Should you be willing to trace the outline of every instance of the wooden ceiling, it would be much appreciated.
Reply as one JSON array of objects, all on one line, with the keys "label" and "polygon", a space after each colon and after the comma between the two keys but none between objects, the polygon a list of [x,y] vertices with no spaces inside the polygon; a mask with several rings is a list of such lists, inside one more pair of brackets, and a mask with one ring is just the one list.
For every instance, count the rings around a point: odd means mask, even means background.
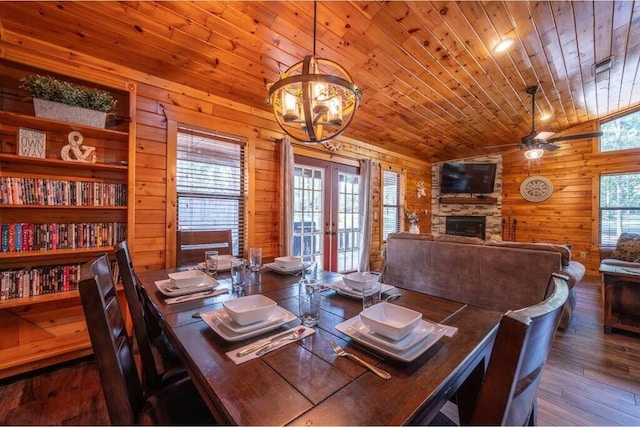
[{"label": "wooden ceiling", "polygon": [[[361,106],[345,135],[398,152],[432,162],[497,153],[485,147],[511,143],[502,150],[513,149],[524,135],[531,131],[531,99],[525,88],[538,84],[536,130],[559,132],[585,122],[621,111],[640,104],[640,3],[632,1],[503,1],[417,2],[319,1],[317,5],[317,56],[334,60],[345,67],[364,91]],[[313,3],[305,1],[223,1],[49,2],[0,2],[0,31],[26,35],[268,111],[265,83],[276,81],[281,73],[313,50]],[[497,55],[491,51],[500,38],[515,37],[515,43],[509,51]],[[611,70],[594,76],[593,64],[613,56]],[[552,113],[552,117],[543,123],[541,113]]]}]

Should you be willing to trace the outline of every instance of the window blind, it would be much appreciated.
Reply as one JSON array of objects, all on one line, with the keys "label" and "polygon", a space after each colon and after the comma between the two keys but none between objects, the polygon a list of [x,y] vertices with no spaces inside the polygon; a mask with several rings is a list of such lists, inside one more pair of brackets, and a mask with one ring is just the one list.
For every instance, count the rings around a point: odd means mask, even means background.
[{"label": "window blind", "polygon": [[400,177],[398,173],[390,171],[383,171],[383,219],[382,223],[383,241],[386,241],[389,234],[398,232],[400,227]]},{"label": "window blind", "polygon": [[598,202],[599,212],[599,221],[598,240],[601,246],[615,246],[621,233],[628,232],[638,232],[640,228],[640,174],[636,173],[620,174],[600,175],[600,189]]},{"label": "window blind", "polygon": [[246,227],[246,218],[245,211],[247,188],[247,177],[245,163],[245,152],[246,140],[240,137],[179,126],[177,138],[177,166],[176,171],[177,205],[177,230],[232,230],[234,255],[242,255],[244,250],[244,239]]}]

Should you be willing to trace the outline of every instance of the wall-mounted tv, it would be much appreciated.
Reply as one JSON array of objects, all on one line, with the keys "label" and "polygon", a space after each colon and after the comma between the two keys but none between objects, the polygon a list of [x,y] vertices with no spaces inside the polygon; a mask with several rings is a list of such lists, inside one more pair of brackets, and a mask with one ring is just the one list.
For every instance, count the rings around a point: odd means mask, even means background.
[{"label": "wall-mounted tv", "polygon": [[441,194],[454,193],[485,194],[494,192],[494,186],[496,170],[496,163],[444,163],[442,167],[441,180]]}]

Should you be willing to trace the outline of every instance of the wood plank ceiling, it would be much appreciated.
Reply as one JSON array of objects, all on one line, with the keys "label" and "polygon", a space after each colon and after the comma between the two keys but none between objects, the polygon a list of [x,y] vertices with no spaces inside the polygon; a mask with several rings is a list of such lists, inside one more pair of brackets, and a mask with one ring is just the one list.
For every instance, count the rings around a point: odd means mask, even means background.
[{"label": "wood plank ceiling", "polygon": [[[637,73],[640,54],[640,3],[632,1],[459,1],[415,2],[319,1],[317,5],[317,55],[343,64],[364,91],[362,103],[345,135],[395,151],[434,162],[497,152],[487,146],[510,144],[502,150],[513,149],[524,135],[531,131],[531,100],[525,88],[539,84],[537,130],[560,132],[575,125],[623,111],[640,103],[640,78]],[[65,2],[0,2],[0,29],[5,37],[10,34],[33,37],[268,111],[265,84],[279,79],[279,74],[313,50],[313,2],[304,1],[213,1]],[[497,55],[491,51],[497,42],[510,36],[516,39],[512,49]],[[611,70],[594,76],[593,64],[613,56]],[[541,114],[552,113],[550,120],[540,121]]]}]

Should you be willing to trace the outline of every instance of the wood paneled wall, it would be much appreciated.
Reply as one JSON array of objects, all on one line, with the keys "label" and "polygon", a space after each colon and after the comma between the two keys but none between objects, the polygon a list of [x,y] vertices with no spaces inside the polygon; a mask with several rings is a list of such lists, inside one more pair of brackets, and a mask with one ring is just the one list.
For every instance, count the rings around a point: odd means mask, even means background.
[{"label": "wood paneled wall", "polygon": [[[546,151],[541,161],[528,163],[521,150],[514,150],[504,155],[503,184],[503,218],[510,217],[517,220],[516,237],[517,241],[536,242],[568,243],[572,245],[572,258],[586,265],[588,275],[598,275],[599,251],[597,232],[598,181],[601,173],[640,172],[640,150],[629,150],[613,154],[598,154],[598,138],[559,142],[560,149],[553,152]],[[550,179],[554,187],[553,195],[543,202],[535,203],[526,201],[520,194],[520,185],[529,176],[541,175]],[[562,132],[567,135],[598,130],[598,123],[594,121]]]}]

